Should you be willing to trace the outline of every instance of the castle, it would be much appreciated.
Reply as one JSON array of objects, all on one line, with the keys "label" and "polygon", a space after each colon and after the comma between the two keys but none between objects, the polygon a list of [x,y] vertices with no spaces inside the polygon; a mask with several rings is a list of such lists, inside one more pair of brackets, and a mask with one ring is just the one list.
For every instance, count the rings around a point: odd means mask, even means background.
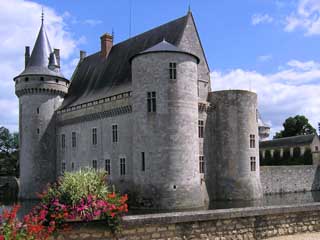
[{"label": "castle", "polygon": [[20,198],[35,198],[35,192],[40,192],[48,182],[53,182],[65,171],[71,171],[86,167],[97,169],[105,169],[109,174],[109,181],[122,191],[130,192],[140,208],[169,209],[177,209],[201,207],[211,199],[256,199],[262,196],[259,167],[259,159],[257,95],[248,91],[234,90],[211,92],[210,71],[194,20],[192,13],[188,11],[187,15],[114,45],[112,35],[108,34],[101,35],[101,50],[87,57],[85,51],[80,51],[80,59],[70,81],[64,77],[60,70],[60,50],[51,48],[43,21],[33,50],[30,56],[30,48],[26,46],[24,71],[14,78],[16,94],[19,98],[20,160]]}]

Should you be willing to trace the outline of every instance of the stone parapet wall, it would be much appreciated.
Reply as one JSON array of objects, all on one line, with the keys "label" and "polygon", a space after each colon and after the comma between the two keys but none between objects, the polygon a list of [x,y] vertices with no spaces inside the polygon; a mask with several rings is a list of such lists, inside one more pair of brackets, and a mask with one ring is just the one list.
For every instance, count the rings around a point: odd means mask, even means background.
[{"label": "stone parapet wall", "polygon": [[73,230],[61,234],[55,238],[61,240],[82,239],[96,239],[113,240],[117,239],[128,240],[170,240],[176,240],[191,239],[196,240],[200,239],[219,240],[240,239],[238,240],[265,239],[270,237],[294,234],[297,233],[320,231],[320,203],[311,203],[302,205],[250,208],[218,210],[172,213],[131,216],[124,217],[123,224],[123,230],[118,235],[114,236],[106,229],[102,222],[97,222],[88,224],[82,223],[72,223]]},{"label": "stone parapet wall", "polygon": [[260,168],[260,175],[261,183],[263,190],[263,194],[283,193],[296,192],[311,191],[315,191],[320,190],[320,169],[315,165],[303,165],[299,166],[264,166]]}]

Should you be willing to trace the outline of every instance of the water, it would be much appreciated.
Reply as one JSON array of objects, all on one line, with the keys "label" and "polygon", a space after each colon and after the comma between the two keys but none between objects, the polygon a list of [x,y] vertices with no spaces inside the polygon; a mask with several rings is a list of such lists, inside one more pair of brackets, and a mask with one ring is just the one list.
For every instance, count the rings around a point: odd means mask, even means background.
[{"label": "water", "polygon": [[[275,206],[290,205],[320,202],[320,191],[314,191],[312,192],[303,192],[295,193],[277,194],[267,195],[262,199],[250,201],[212,201],[207,209],[222,209],[239,208],[250,207],[271,206]],[[21,206],[18,216],[20,219],[31,210],[33,206],[37,205],[37,201],[18,201],[14,199],[0,199],[0,215],[5,208],[10,209],[14,204],[19,203]],[[143,214],[164,212],[166,211],[144,210],[130,210],[129,213],[131,215]],[[200,209],[201,211],[206,209]],[[196,209],[192,209],[194,210],[200,210]]]}]

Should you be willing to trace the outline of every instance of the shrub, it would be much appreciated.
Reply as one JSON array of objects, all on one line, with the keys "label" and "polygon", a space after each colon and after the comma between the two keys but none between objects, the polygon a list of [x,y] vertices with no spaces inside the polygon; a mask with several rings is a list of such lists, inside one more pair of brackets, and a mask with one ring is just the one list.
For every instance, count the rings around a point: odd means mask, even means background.
[{"label": "shrub", "polygon": [[41,210],[38,215],[32,215],[32,213],[25,216],[22,222],[18,220],[16,216],[18,211],[20,207],[19,205],[15,205],[11,211],[4,210],[2,217],[0,217],[0,240],[46,240],[52,235],[55,228],[54,222],[51,222],[47,227],[44,223],[45,219],[46,210]]},{"label": "shrub", "polygon": [[306,149],[303,155],[303,161],[305,165],[312,165],[313,163],[313,161],[312,152],[310,148],[306,148]]},{"label": "shrub", "polygon": [[46,222],[48,225],[53,219],[60,228],[64,225],[66,219],[80,219],[85,221],[89,221],[95,219],[101,219],[106,221],[109,228],[113,232],[117,230],[121,218],[124,213],[127,212],[127,195],[121,196],[108,188],[106,180],[106,172],[102,171],[97,171],[89,169],[86,169],[75,172],[66,172],[55,185],[49,186],[47,190],[40,194],[42,200],[40,204],[42,208],[47,209]]},{"label": "shrub", "polygon": [[67,173],[60,178],[58,182],[48,187],[43,193],[39,194],[41,201],[29,214],[25,216],[23,222],[16,221],[16,213],[19,207],[14,207],[10,213],[5,211],[3,215],[3,222],[0,221],[0,240],[18,240],[22,239],[33,240],[45,240],[49,238],[56,229],[66,229],[68,220],[78,220],[90,221],[96,219],[104,220],[108,228],[113,232],[119,229],[122,215],[128,211],[127,204],[127,195],[122,196],[116,193],[114,189],[110,190],[106,183],[106,173],[87,169],[76,172]]}]

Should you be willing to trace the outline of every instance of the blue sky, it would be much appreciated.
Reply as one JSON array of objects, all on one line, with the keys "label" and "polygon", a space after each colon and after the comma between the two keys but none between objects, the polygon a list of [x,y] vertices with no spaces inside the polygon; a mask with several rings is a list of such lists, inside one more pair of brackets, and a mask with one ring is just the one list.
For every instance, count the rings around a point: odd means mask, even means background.
[{"label": "blue sky", "polygon": [[[258,93],[260,111],[264,120],[272,126],[274,132],[279,130],[286,117],[304,113],[315,127],[320,118],[320,100],[319,96],[320,86],[320,0],[244,0],[240,1],[228,0],[221,1],[203,0],[163,0],[159,1],[141,0],[132,0],[132,35],[138,34],[186,14],[190,3],[212,73],[212,89],[250,89]],[[0,124],[14,130],[18,129],[18,103],[14,93],[12,78],[20,73],[23,69],[24,45],[33,45],[40,25],[41,6],[44,6],[46,27],[52,45],[62,49],[62,69],[66,76],[71,76],[78,60],[79,50],[85,50],[90,54],[99,50],[100,45],[99,38],[102,34],[114,30],[116,43],[129,38],[130,0],[110,1],[112,0],[97,1],[71,0],[67,1],[57,0],[35,1],[9,0],[0,0],[0,69],[3,74],[0,80]]]}]

